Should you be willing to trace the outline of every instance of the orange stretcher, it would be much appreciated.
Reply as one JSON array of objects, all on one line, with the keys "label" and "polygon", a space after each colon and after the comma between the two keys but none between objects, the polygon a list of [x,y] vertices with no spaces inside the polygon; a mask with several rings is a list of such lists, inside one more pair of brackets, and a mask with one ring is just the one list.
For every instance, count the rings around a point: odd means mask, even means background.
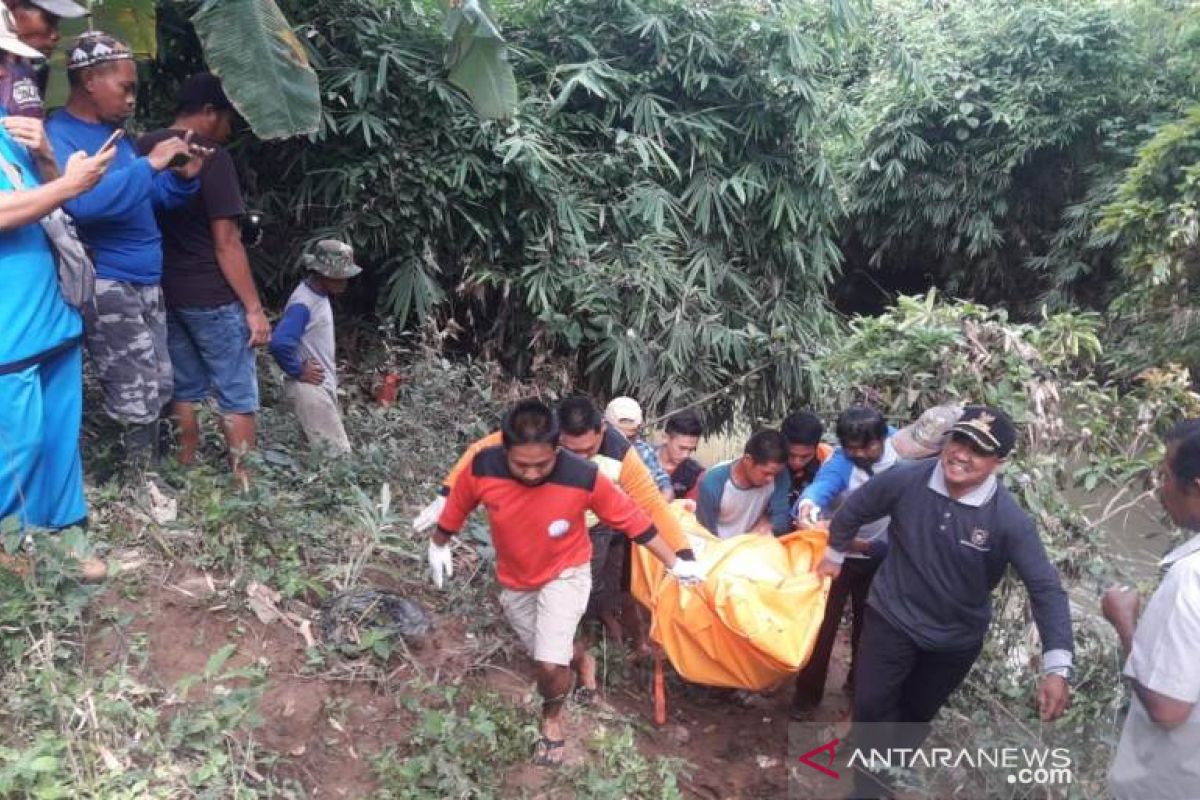
[{"label": "orange stretcher", "polygon": [[675,505],[698,558],[709,569],[704,584],[684,588],[668,575],[660,562],[644,548],[632,548],[632,593],[652,614],[650,638],[662,648],[673,667],[686,680],[704,685],[762,691],[792,677],[809,660],[824,613],[830,580],[816,577],[812,569],[823,557],[828,535],[823,529],[800,530],[779,538],[750,534],[720,540],[701,527],[693,515]]}]

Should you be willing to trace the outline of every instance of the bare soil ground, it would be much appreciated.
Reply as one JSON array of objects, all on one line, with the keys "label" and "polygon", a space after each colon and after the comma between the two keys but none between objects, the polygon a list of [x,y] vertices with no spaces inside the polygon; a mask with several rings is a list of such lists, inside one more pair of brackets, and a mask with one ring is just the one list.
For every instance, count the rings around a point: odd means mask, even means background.
[{"label": "bare soil ground", "polygon": [[[328,663],[315,670],[306,664],[306,641],[296,630],[282,623],[263,624],[219,578],[189,569],[160,567],[147,570],[129,584],[117,583],[98,601],[86,658],[91,669],[102,671],[123,660],[135,666],[133,678],[163,696],[165,705],[197,702],[208,691],[202,683],[179,695],[180,680],[202,673],[211,656],[228,643],[237,646],[225,669],[259,665],[268,671],[258,708],[261,721],[254,734],[257,746],[281,757],[281,776],[297,780],[314,800],[370,797],[376,788],[369,761],[388,746],[404,742],[413,719],[402,704],[408,682],[418,670],[423,678],[494,692],[535,713],[531,664],[522,657],[506,658],[506,647],[481,664],[479,642],[472,640],[464,620],[441,616],[428,642],[399,665],[380,670],[350,663]],[[682,758],[690,765],[679,778],[685,797],[707,800],[744,800],[787,796],[787,742],[790,684],[769,695],[743,696],[669,680],[667,725],[652,725],[651,667],[630,664],[591,709],[571,709],[567,761],[587,758],[581,742],[597,727],[616,720],[633,724],[639,746],[648,755]],[[546,771],[527,764],[506,775],[505,796],[533,798],[571,796]],[[840,642],[831,671],[829,695],[814,719],[834,725],[848,714],[848,699],[838,690],[844,679],[844,642]]]}]

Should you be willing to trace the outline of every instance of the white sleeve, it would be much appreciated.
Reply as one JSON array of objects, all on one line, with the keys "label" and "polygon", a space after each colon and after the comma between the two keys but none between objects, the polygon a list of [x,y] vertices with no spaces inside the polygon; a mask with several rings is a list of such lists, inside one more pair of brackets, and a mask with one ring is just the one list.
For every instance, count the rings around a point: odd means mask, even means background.
[{"label": "white sleeve", "polygon": [[1185,703],[1200,703],[1200,560],[1196,564],[1180,563],[1170,570],[1163,582],[1151,598],[1135,630],[1130,654],[1123,673],[1151,691]]}]

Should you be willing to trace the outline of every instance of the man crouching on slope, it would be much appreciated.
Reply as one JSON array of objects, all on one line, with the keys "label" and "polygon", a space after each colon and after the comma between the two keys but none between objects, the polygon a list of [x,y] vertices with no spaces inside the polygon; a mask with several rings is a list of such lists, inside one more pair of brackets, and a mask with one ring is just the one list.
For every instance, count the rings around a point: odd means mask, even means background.
[{"label": "man crouching on slope", "polygon": [[487,508],[497,560],[497,577],[502,587],[500,600],[505,616],[536,664],[538,690],[543,699],[541,733],[535,747],[534,764],[554,767],[562,762],[564,744],[562,706],[571,689],[574,661],[573,642],[591,590],[591,546],[584,515],[590,509],[602,522],[651,550],[682,583],[702,580],[702,573],[696,562],[679,560],[646,515],[591,463],[559,448],[559,429],[555,415],[541,401],[526,400],[513,407],[502,422],[502,445],[480,449],[455,481],[429,545],[429,560],[435,585],[440,587],[453,572],[450,538],[460,531],[470,513],[481,503]]}]

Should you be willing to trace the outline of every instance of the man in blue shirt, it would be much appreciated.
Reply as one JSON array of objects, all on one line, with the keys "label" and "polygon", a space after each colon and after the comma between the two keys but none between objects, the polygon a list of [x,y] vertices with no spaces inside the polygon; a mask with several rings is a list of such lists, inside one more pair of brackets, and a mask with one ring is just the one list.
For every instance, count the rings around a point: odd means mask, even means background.
[{"label": "man in blue shirt", "polygon": [[623,396],[612,399],[605,410],[604,417],[608,424],[618,429],[633,446],[665,499],[669,501],[675,499],[671,479],[660,463],[654,447],[648,443],[642,435],[642,428],[644,420],[642,409],[639,403],[631,397]]},{"label": "man in blue shirt", "polygon": [[110,150],[93,156],[74,154],[60,176],[39,119],[5,117],[0,110],[0,272],[4,277],[4,292],[0,292],[0,442],[0,519],[15,517],[22,526],[57,529],[82,521],[86,514],[79,444],[82,397],[81,319],[77,311],[66,303],[59,289],[53,251],[38,222],[42,217],[96,184],[113,158]]},{"label": "man in blue shirt", "polygon": [[[886,517],[864,525],[851,541],[843,568],[831,585],[824,615],[811,658],[798,674],[792,709],[794,718],[803,719],[823,700],[829,662],[846,602],[851,603],[851,656],[846,681],[847,693],[853,688],[864,613],[871,582],[886,552],[888,521]],[[799,505],[813,504],[823,508],[855,490],[873,477],[893,467],[898,459],[892,444],[891,431],[879,410],[865,405],[854,405],[840,413],[836,427],[840,448],[820,467],[815,479],[801,494]],[[839,469],[839,458],[844,458],[849,469]],[[797,516],[812,518],[811,510]]]},{"label": "man in blue shirt", "polygon": [[[105,411],[126,426],[125,445],[132,463],[143,466],[154,457],[160,413],[172,396],[172,372],[168,354],[164,299],[159,284],[162,271],[161,239],[154,210],[174,208],[187,201],[200,188],[196,176],[204,162],[204,151],[192,146],[190,139],[171,138],[157,144],[145,157],[139,157],[132,143],[118,140],[113,165],[97,187],[64,205],[77,224],[80,236],[93,252],[97,278],[95,305],[84,309],[87,345],[103,390]],[[60,165],[75,151],[96,152],[133,115],[138,78],[131,50],[124,44],[102,32],[89,32],[77,38],[68,49],[69,100],[65,107],[52,115],[45,126]]]}]

